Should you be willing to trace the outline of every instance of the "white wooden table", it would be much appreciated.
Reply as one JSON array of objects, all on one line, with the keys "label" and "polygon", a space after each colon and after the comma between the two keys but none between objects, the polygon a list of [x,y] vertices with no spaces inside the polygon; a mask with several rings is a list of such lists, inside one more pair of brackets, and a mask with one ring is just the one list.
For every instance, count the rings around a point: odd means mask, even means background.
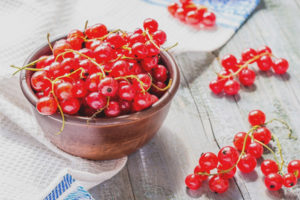
[{"label": "white wooden table", "polygon": [[[135,153],[131,155],[125,168],[112,179],[91,190],[91,192],[95,198],[108,200],[113,199],[122,200],[133,199],[137,200],[150,199],[160,200],[167,199],[176,199],[180,200],[196,198],[203,199],[230,199],[234,200],[243,199],[300,199],[300,185],[288,190],[284,189],[277,192],[269,192],[264,186],[262,173],[258,167],[255,172],[248,174],[236,173],[235,178],[230,181],[230,189],[224,194],[215,194],[209,191],[208,184],[204,183],[202,188],[193,192],[187,191],[184,182],[185,176],[192,172],[202,152],[212,151],[216,153],[221,146],[232,145],[232,138],[236,132],[248,130],[247,113],[253,109],[261,109],[266,113],[268,120],[275,117],[283,119],[291,125],[296,135],[300,136],[300,125],[299,121],[300,111],[300,23],[300,0],[266,0],[261,2],[258,8],[252,16],[237,33],[220,51],[212,53],[190,52],[175,56],[181,71],[181,85],[176,97],[173,102],[169,115],[163,126],[151,142]],[[229,53],[239,56],[242,50],[249,47],[256,48],[265,44],[269,45],[276,56],[286,58],[290,63],[290,68],[287,74],[281,76],[275,75],[271,72],[257,72],[257,79],[254,86],[248,88],[242,87],[238,95],[234,97],[221,97],[211,94],[207,84],[216,77],[212,69],[218,67],[215,55],[223,55]],[[284,155],[288,161],[292,159],[300,158],[300,141],[287,140],[287,131],[277,124],[270,129],[282,140]],[[263,157],[272,157],[269,153]]]}]

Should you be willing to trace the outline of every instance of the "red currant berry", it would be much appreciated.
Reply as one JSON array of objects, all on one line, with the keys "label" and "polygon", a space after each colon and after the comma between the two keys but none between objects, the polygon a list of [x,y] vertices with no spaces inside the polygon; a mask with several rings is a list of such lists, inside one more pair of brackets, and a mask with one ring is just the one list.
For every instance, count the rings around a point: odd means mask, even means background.
[{"label": "red currant berry", "polygon": [[133,87],[138,91],[142,91],[142,87],[146,92],[151,86],[152,82],[150,76],[147,74],[138,74],[137,76],[137,80],[135,77],[132,81]]},{"label": "red currant berry", "polygon": [[61,82],[63,83],[59,83],[55,89],[55,93],[57,97],[61,100],[68,99],[68,98],[72,98],[73,96],[73,85],[69,82]]},{"label": "red currant berry", "polygon": [[265,127],[260,127],[254,131],[253,134],[253,138],[265,144],[268,144],[270,141],[272,137],[272,135],[270,131]]},{"label": "red currant berry", "polygon": [[49,57],[47,56],[42,56],[37,60],[41,60],[36,63],[36,68],[41,69],[46,67],[47,66],[45,62],[45,60]]},{"label": "red currant berry", "polygon": [[114,33],[110,34],[106,39],[106,42],[110,43],[114,48],[119,48],[125,44],[124,38],[118,33]]},{"label": "red currant berry", "polygon": [[[245,63],[246,62],[254,58],[257,54],[257,53],[254,49],[250,48],[247,49],[242,52],[242,59]],[[254,63],[255,61],[256,60],[252,61],[249,63]]]},{"label": "red currant berry", "polygon": [[226,81],[226,82],[224,86],[224,92],[228,95],[233,95],[237,94],[240,88],[240,84],[237,81],[233,80],[230,80]]},{"label": "red currant berry", "polygon": [[31,86],[32,86],[34,90],[39,91],[45,90],[47,88],[51,87],[51,83],[49,79],[47,79],[47,73],[44,71],[38,71],[34,73],[31,78]]},{"label": "red currant berry", "polygon": [[227,54],[229,55],[226,55],[222,58],[221,63],[225,70],[229,70],[236,67],[237,65],[237,60],[235,56],[231,54]]},{"label": "red currant berry", "polygon": [[215,154],[211,152],[207,152],[207,153],[202,154],[199,160],[199,165],[200,165],[202,169],[207,170],[211,170],[216,168],[218,163],[218,159],[216,155]]},{"label": "red currant berry", "polygon": [[270,48],[271,47],[265,46],[261,46],[263,47],[258,48],[257,52],[259,55],[265,53],[273,54],[272,53],[272,52]]},{"label": "red currant berry", "polygon": [[84,81],[79,79],[78,81],[77,79],[77,81],[73,83],[73,91],[72,91],[74,95],[74,97],[79,98],[85,97],[87,94],[87,90],[85,86],[85,82]]},{"label": "red currant berry", "polygon": [[265,71],[266,71],[270,70],[273,65],[273,62],[270,56],[267,55],[263,55],[265,56],[261,56],[257,61],[257,64],[260,70]]},{"label": "red currant berry", "polygon": [[79,111],[80,107],[80,103],[78,99],[74,98],[70,98],[65,100],[64,100],[60,102],[60,105],[64,113],[67,114],[73,115],[77,113]]},{"label": "red currant berry", "polygon": [[148,53],[148,49],[146,48],[145,44],[138,42],[134,44],[133,43],[132,50],[133,53],[137,58],[142,59],[146,57]]},{"label": "red currant berry", "polygon": [[72,48],[70,44],[66,41],[68,40],[62,39],[57,41],[56,41],[53,47],[53,54],[55,57],[60,54],[64,52],[65,52],[66,49],[70,49]]},{"label": "red currant berry", "polygon": [[85,98],[86,102],[88,105],[90,107],[96,110],[98,110],[104,108],[107,102],[107,99],[102,95],[97,92],[93,92],[91,93]]},{"label": "red currant berry", "polygon": [[158,30],[154,32],[152,38],[153,36],[153,38],[159,46],[160,45],[161,45],[165,43],[167,39],[167,36],[165,32],[161,30]]},{"label": "red currant berry", "polygon": [[293,173],[293,174],[297,175],[297,178],[300,178],[300,160],[293,160],[291,161],[290,161],[287,167],[287,169],[289,173]]},{"label": "red currant berry", "polygon": [[101,75],[99,74],[95,73],[90,75],[89,75],[87,79],[86,80],[86,87],[89,91],[94,92],[98,91],[98,86],[100,82],[101,78]]},{"label": "red currant berry", "polygon": [[179,7],[179,5],[175,2],[173,3],[170,4],[170,6],[169,4],[167,8],[170,14],[174,16],[176,12]]},{"label": "red currant berry", "polygon": [[98,89],[99,93],[105,96],[109,96],[111,97],[115,96],[118,90],[118,83],[114,78],[110,77],[105,77],[105,78],[101,80],[98,86]]},{"label": "red currant berry", "polygon": [[201,169],[203,168],[199,165],[197,165],[194,169],[194,174],[200,175],[199,176],[200,181],[203,181],[208,179],[208,175],[202,175],[198,173],[205,173],[209,174],[211,172],[208,170]]},{"label": "red currant berry", "polygon": [[175,13],[175,17],[184,22],[185,21],[186,11],[182,8],[181,7],[177,9]]},{"label": "red currant berry", "polygon": [[209,86],[212,92],[216,94],[218,94],[222,92],[223,90],[223,86],[222,82],[217,80],[214,80],[210,82]]},{"label": "red currant berry", "polygon": [[[247,149],[251,142],[251,138],[248,136],[247,135],[248,134],[244,132],[240,132],[238,133],[234,136],[233,143],[237,150],[242,151],[244,144],[245,142],[245,149]],[[246,136],[247,136],[246,141],[245,138]]]},{"label": "red currant berry", "polygon": [[150,95],[147,91],[145,94],[141,93],[136,94],[133,101],[132,108],[135,111],[140,111],[145,109],[152,105],[152,100],[151,93]]},{"label": "red currant berry", "polygon": [[254,110],[250,112],[249,111],[248,119],[249,123],[253,126],[258,125],[263,125],[265,123],[266,117],[264,113],[260,110]]},{"label": "red currant berry", "polygon": [[128,63],[129,62],[127,62],[123,60],[118,60],[120,61],[116,61],[112,66],[112,67],[111,71],[109,75],[113,77],[116,77],[125,76],[129,74],[129,67],[130,67]]},{"label": "red currant berry", "polygon": [[276,173],[270,173],[272,174],[268,174],[265,178],[265,184],[268,189],[272,191],[276,191],[282,188],[283,180],[282,176]]},{"label": "red currant berry", "polygon": [[258,159],[259,158],[262,156],[263,152],[263,146],[260,144],[256,142],[254,142],[250,144],[247,148],[247,153],[253,156]]},{"label": "red currant berry", "polygon": [[279,170],[278,166],[276,162],[272,160],[264,160],[261,165],[261,169],[262,173],[266,176],[269,174],[273,173],[277,173]]},{"label": "red currant berry", "polygon": [[113,49],[110,46],[102,44],[103,45],[99,45],[94,51],[94,55],[97,62],[100,63],[106,62],[111,60],[112,58],[113,53]]},{"label": "red currant berry", "polygon": [[193,11],[189,11],[186,15],[185,20],[188,24],[195,25],[199,23],[200,21],[199,16],[197,10],[191,10]]},{"label": "red currant berry", "polygon": [[157,66],[159,58],[158,60],[158,56],[154,56],[152,57],[147,57],[142,60],[142,66],[145,71],[150,72],[153,68]]},{"label": "red currant berry", "polygon": [[254,71],[250,69],[245,68],[245,69],[242,70],[239,74],[239,80],[243,85],[248,86],[252,85],[254,83],[256,75]]},{"label": "red currant berry", "polygon": [[168,71],[165,66],[161,65],[158,65],[154,68],[153,73],[153,78],[158,81],[164,82],[166,81],[168,77],[167,72],[168,74]]},{"label": "red currant berry", "polygon": [[247,155],[243,155],[237,165],[237,166],[241,172],[245,173],[249,173],[253,171],[255,168],[257,164],[256,158],[253,156],[249,154],[245,154]]},{"label": "red currant berry", "polygon": [[69,37],[71,38],[67,38],[67,41],[70,45],[72,49],[77,50],[81,49],[82,47],[83,42],[84,42],[83,38],[77,37]]},{"label": "red currant berry", "polygon": [[289,64],[287,60],[283,58],[278,58],[280,59],[276,59],[274,62],[273,69],[276,74],[282,74],[286,73],[287,69],[288,71]]},{"label": "red currant berry", "polygon": [[57,104],[56,100],[53,97],[48,96],[40,98],[37,102],[36,107],[39,113],[43,115],[51,115],[55,113],[57,109]]},{"label": "red currant berry", "polygon": [[216,21],[216,17],[214,13],[209,11],[206,11],[203,15],[202,22],[205,26],[210,27],[214,26]]},{"label": "red currant berry", "polygon": [[[151,87],[150,89],[151,93],[155,94],[156,96],[161,97],[164,93],[164,91],[162,91],[154,87]],[[153,83],[155,84],[154,85],[161,89],[165,88],[166,86],[167,85],[162,82],[158,81],[157,81]]]},{"label": "red currant berry", "polygon": [[145,44],[147,49],[148,49],[148,56],[153,56],[158,55],[160,51],[154,44],[150,42],[146,42]]},{"label": "red currant berry", "polygon": [[135,93],[134,87],[130,84],[125,85],[121,86],[120,85],[118,93],[121,100],[122,99],[128,101],[130,101],[134,99]]},{"label": "red currant berry", "polygon": [[216,175],[211,178],[210,177],[209,183],[209,187],[211,191],[218,193],[223,193],[227,191],[229,187],[229,183],[228,179],[221,178],[221,177]]},{"label": "red currant berry", "polygon": [[188,188],[192,190],[196,190],[201,187],[201,183],[202,184],[200,180],[199,179],[199,175],[193,174],[191,174],[187,176],[185,180],[185,183]]},{"label": "red currant berry", "polygon": [[97,38],[101,37],[107,34],[107,29],[105,25],[100,23],[96,24],[92,26],[88,27],[87,28],[85,31],[86,36],[90,39]]},{"label": "red currant berry", "polygon": [[77,37],[80,38],[84,38],[84,33],[83,35],[82,31],[76,29],[71,31],[70,31],[68,35],[67,34],[67,38]]},{"label": "red currant berry", "polygon": [[[220,72],[219,71],[217,79],[220,83],[223,87],[224,86],[227,80],[231,80],[232,78],[231,73],[225,70],[224,70]],[[226,77],[231,76],[228,78]],[[224,78],[225,77],[227,78]]]},{"label": "red currant berry", "polygon": [[150,32],[148,33],[152,33],[156,31],[157,31],[158,27],[158,22],[155,20],[151,18],[148,18],[144,20],[143,25],[144,30],[148,30]]},{"label": "red currant berry", "polygon": [[[232,167],[228,167],[224,165],[220,164],[219,164],[217,168],[218,173],[220,173],[219,176],[224,179],[229,179],[233,177],[235,175],[236,171],[236,167],[234,167],[230,170],[228,170]],[[224,173],[222,172],[227,171],[229,172]]]},{"label": "red currant berry", "polygon": [[107,117],[114,117],[119,116],[121,112],[120,107],[118,102],[114,101],[110,101],[108,106],[104,111],[104,112]]},{"label": "red currant berry", "polygon": [[131,108],[131,103],[128,101],[120,101],[119,103],[121,112],[122,114],[126,114],[130,112]]},{"label": "red currant berry", "polygon": [[233,166],[237,161],[239,157],[239,154],[237,150],[233,147],[229,146],[226,146],[221,149],[220,150],[218,154],[218,160],[222,165],[227,166]]},{"label": "red currant berry", "polygon": [[292,187],[296,185],[297,183],[297,177],[292,173],[288,173],[284,175],[283,178],[283,184],[284,186],[290,188],[288,187]]}]

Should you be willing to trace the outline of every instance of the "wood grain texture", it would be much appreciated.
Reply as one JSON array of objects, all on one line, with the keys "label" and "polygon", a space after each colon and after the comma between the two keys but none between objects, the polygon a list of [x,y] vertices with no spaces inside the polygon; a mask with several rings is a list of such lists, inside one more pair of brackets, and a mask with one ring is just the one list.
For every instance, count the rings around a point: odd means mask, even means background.
[{"label": "wood grain texture", "polygon": [[[127,168],[130,183],[117,185],[111,184],[115,180],[110,180],[105,183],[111,185],[105,189],[112,191],[117,190],[125,193],[113,198],[103,195],[101,199],[176,199],[180,200],[193,199],[245,199],[249,200],[266,199],[300,199],[300,184],[290,190],[283,189],[277,192],[268,192],[263,183],[263,176],[259,169],[249,174],[242,174],[238,172],[230,183],[230,189],[226,194],[216,195],[210,192],[206,182],[202,188],[194,192],[187,192],[184,183],[184,177],[192,171],[198,160],[200,153],[208,151],[217,152],[220,146],[232,145],[232,138],[236,132],[249,130],[247,115],[250,110],[261,109],[267,114],[267,118],[281,118],[288,122],[294,130],[294,134],[300,137],[300,125],[299,121],[300,105],[300,39],[299,35],[300,0],[266,0],[261,2],[260,6],[252,16],[223,48],[213,53],[189,52],[177,55],[176,59],[182,72],[182,79],[180,88],[174,100],[169,114],[163,126],[153,140],[143,148],[129,157]],[[208,82],[216,77],[212,69],[219,69],[215,55],[223,56],[229,52],[239,57],[241,51],[248,47],[257,48],[265,44],[272,48],[274,55],[285,58],[290,62],[289,73],[281,76],[275,75],[271,72],[257,72],[257,79],[253,87],[242,87],[238,95],[234,97],[222,97],[211,94],[208,87]],[[286,160],[300,158],[300,140],[296,141],[287,139],[287,131],[279,124],[271,125],[271,131],[279,137],[283,144],[283,152]],[[121,189],[119,187],[131,188],[132,196],[128,196],[127,190]],[[114,179],[123,180],[123,175],[119,174]],[[103,189],[102,185],[92,191]],[[269,154],[265,154],[267,158],[272,156]]]}]

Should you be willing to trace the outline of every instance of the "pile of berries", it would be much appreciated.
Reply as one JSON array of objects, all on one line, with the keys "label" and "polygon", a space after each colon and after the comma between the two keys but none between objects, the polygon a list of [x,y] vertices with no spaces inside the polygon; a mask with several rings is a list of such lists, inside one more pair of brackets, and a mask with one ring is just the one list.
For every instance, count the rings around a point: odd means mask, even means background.
[{"label": "pile of berries", "polygon": [[[230,54],[224,56],[221,61],[221,64],[223,68],[221,72],[217,73],[217,80],[210,81],[209,87],[213,93],[218,94],[224,91],[228,95],[233,95],[237,94],[240,89],[240,83],[246,86],[250,86],[254,83],[256,76],[255,71],[249,68],[248,65],[256,63],[258,67],[261,71],[267,71],[273,68],[274,74],[284,74],[288,70],[289,64],[287,60],[283,58],[276,58],[272,60],[273,55],[271,49],[267,46],[263,46],[257,50],[250,48],[247,49],[242,52],[240,61],[234,55]],[[237,80],[234,79],[239,79],[239,83]]]},{"label": "pile of berries", "polygon": [[[234,146],[226,146],[220,149],[217,156],[211,152],[207,152],[202,154],[199,160],[199,165],[196,166],[193,174],[188,175],[185,180],[186,186],[191,189],[195,190],[202,186],[202,182],[211,176],[208,182],[210,190],[217,193],[224,193],[229,187],[229,179],[234,177],[237,169],[244,173],[249,173],[256,169],[257,159],[263,155],[264,147],[273,153],[275,160],[264,160],[261,165],[261,170],[265,176],[265,184],[268,189],[272,191],[279,190],[283,185],[286,187],[293,187],[297,182],[297,180],[300,176],[300,160],[292,160],[287,166],[288,173],[283,174],[284,161],[282,155],[280,142],[276,136],[270,132],[266,125],[274,121],[278,121],[280,122],[290,129],[286,123],[277,119],[270,120],[269,122],[265,122],[266,118],[264,113],[259,110],[252,110],[248,116],[248,120],[252,127],[248,133],[244,132],[240,132],[235,135],[233,141]],[[268,145],[272,138],[276,140],[279,151],[281,161],[279,161],[275,153]],[[211,169],[217,171],[216,173],[211,173]]]},{"label": "pile of berries", "polygon": [[207,7],[201,5],[197,5],[191,0],[180,0],[180,5],[177,3],[172,3],[167,7],[170,14],[175,17],[181,21],[191,25],[200,25],[206,27],[211,27],[215,25],[216,19],[216,15],[212,12],[207,9]]},{"label": "pile of berries", "polygon": [[161,63],[159,55],[160,50],[165,50],[160,46],[165,43],[167,37],[165,32],[158,29],[158,22],[153,19],[149,18],[144,20],[143,29],[139,28],[130,33],[119,30],[109,32],[104,24],[96,24],[92,26],[86,27],[85,31],[75,30],[71,31],[65,39],[61,39],[55,42],[53,46],[48,42],[53,54],[49,55],[44,55],[37,60],[23,67],[11,66],[19,70],[23,69],[28,70],[35,71],[31,78],[31,85],[35,92],[38,98],[37,109],[42,115],[53,115],[58,109],[62,113],[73,115],[94,116],[101,113],[107,117],[115,117],[120,115],[143,110],[149,107],[157,101],[170,86],[172,81],[169,77],[168,69]]}]

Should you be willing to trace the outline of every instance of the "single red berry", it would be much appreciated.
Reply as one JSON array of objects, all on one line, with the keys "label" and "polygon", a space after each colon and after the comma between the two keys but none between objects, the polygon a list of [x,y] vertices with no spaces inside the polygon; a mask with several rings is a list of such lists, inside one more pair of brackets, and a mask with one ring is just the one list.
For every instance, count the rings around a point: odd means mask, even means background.
[{"label": "single red berry", "polygon": [[252,110],[254,111],[250,111],[248,116],[248,120],[249,122],[252,126],[259,125],[263,125],[265,123],[266,117],[264,113],[260,110]]},{"label": "single red berry", "polygon": [[245,173],[249,173],[253,171],[255,168],[257,164],[256,158],[253,156],[249,154],[245,154],[247,155],[243,155],[237,165],[237,166],[241,172]]},{"label": "single red berry", "polygon": [[280,59],[276,59],[274,62],[273,69],[276,74],[282,74],[286,73],[287,69],[288,71],[289,64],[287,60],[283,58],[278,58]]},{"label": "single red berry", "polygon": [[104,112],[107,117],[114,117],[119,116],[121,112],[120,107],[118,102],[114,101],[110,101],[108,106],[104,111]]},{"label": "single red berry", "polygon": [[88,27],[87,28],[85,31],[86,36],[90,39],[97,38],[101,37],[107,34],[107,29],[105,25],[100,23],[96,24],[92,26]]},{"label": "single red berry", "polygon": [[198,173],[205,173],[209,174],[211,172],[209,170],[205,170],[199,165],[197,165],[194,169],[194,174],[200,175],[199,176],[200,181],[203,181],[208,179],[208,175],[202,175]]},{"label": "single red berry", "polygon": [[47,61],[45,60],[49,57],[48,56],[44,56],[46,55],[42,56],[37,60],[41,60],[36,63],[36,68],[41,69],[46,67],[47,66],[45,61]]},{"label": "single red berry", "polygon": [[32,86],[34,90],[38,91],[42,91],[46,89],[47,88],[51,87],[51,83],[49,79],[47,79],[47,73],[44,71],[38,71],[34,73],[31,78],[31,86]]},{"label": "single red berry", "polygon": [[109,96],[111,97],[115,96],[118,90],[118,83],[114,78],[110,77],[105,77],[105,78],[101,80],[98,86],[98,89],[99,93],[105,96]]},{"label": "single red berry", "polygon": [[120,86],[119,88],[118,95],[119,93],[119,98],[124,100],[129,101],[133,100],[135,95],[135,91],[134,87],[130,84],[128,84],[126,85]]},{"label": "single red berry", "polygon": [[148,18],[144,20],[143,25],[144,30],[148,30],[150,32],[148,33],[152,33],[156,31],[157,31],[158,27],[158,22],[155,20],[151,18]]},{"label": "single red berry", "polygon": [[[245,63],[246,62],[254,58],[257,54],[256,50],[252,49],[253,48],[249,48],[247,49],[242,52],[242,59]],[[253,63],[256,61],[254,60],[249,63]]]},{"label": "single red berry", "polygon": [[149,41],[145,43],[146,47],[148,50],[148,56],[153,56],[158,55],[160,51],[154,44]]},{"label": "single red berry", "polygon": [[260,127],[256,129],[253,133],[253,138],[265,144],[268,144],[270,141],[272,137],[272,135],[270,131],[265,127]]},{"label": "single red berry", "polygon": [[300,178],[300,160],[293,160],[291,161],[290,161],[287,167],[287,169],[289,173],[293,173],[293,174],[297,175],[297,178]]},{"label": "single red berry", "polygon": [[128,114],[130,112],[131,108],[131,102],[122,100],[119,102],[120,108],[120,110],[122,114]]},{"label": "single red berry", "polygon": [[202,154],[199,160],[199,165],[200,165],[202,169],[207,170],[211,170],[216,168],[218,164],[218,160],[217,156],[213,153],[212,152],[209,152]]},{"label": "single red berry", "polygon": [[200,21],[199,16],[197,10],[194,10],[187,12],[185,19],[185,21],[189,24],[194,25],[199,24]]},{"label": "single red berry", "polygon": [[213,93],[218,94],[222,92],[223,90],[223,86],[222,82],[217,80],[214,80],[210,82],[209,87]]},{"label": "single red berry", "polygon": [[129,43],[132,45],[136,43],[145,43],[147,39],[146,38],[142,33],[135,33],[129,36]]},{"label": "single red berry", "polygon": [[113,52],[114,52],[112,48],[111,47],[107,45],[102,44],[98,46],[94,51],[94,55],[97,62],[100,63],[106,62],[111,60],[112,58]]},{"label": "single red berry", "polygon": [[128,75],[129,71],[129,67],[130,67],[128,63],[129,62],[127,62],[123,60],[118,60],[120,61],[116,61],[112,66],[111,71],[109,75],[112,77],[117,77],[124,76]]},{"label": "single red berry", "polygon": [[59,62],[53,62],[50,66],[46,68],[47,74],[47,75],[53,79],[63,75],[66,73],[69,73],[69,71],[67,72],[63,70],[63,68]]},{"label": "single red berry", "polygon": [[218,160],[222,165],[227,166],[233,166],[237,161],[239,157],[239,154],[237,150],[233,147],[229,146],[226,146],[221,149],[220,150],[218,154]]},{"label": "single red berry", "polygon": [[200,176],[195,174],[191,174],[187,176],[185,180],[185,183],[188,188],[192,190],[196,190],[201,187],[201,183],[202,184],[198,177]]},{"label": "single red berry", "polygon": [[133,101],[132,108],[135,111],[140,111],[145,109],[152,105],[152,97],[150,93],[146,92],[145,94],[141,93],[136,94]]},{"label": "single red berry", "polygon": [[209,183],[209,187],[211,191],[218,193],[223,193],[227,191],[229,187],[229,183],[228,179],[221,178],[221,177],[216,175],[211,178],[210,177]]},{"label": "single red berry", "polygon": [[89,91],[94,92],[98,91],[98,86],[100,82],[101,78],[101,75],[97,73],[95,73],[90,75],[89,75],[87,79],[86,80],[86,87]]},{"label": "single red berry", "polygon": [[272,160],[264,160],[261,165],[261,169],[262,173],[266,176],[269,174],[273,173],[277,173],[279,170],[278,166],[276,162]]},{"label": "single red berry", "polygon": [[292,173],[288,173],[284,175],[283,178],[283,184],[284,186],[290,188],[288,187],[292,187],[296,185],[297,183],[297,177]]},{"label": "single red berry", "polygon": [[55,89],[55,93],[58,98],[58,99],[62,100],[66,99],[71,98],[74,96],[73,93],[73,85],[69,82],[61,82],[63,83],[59,83]]},{"label": "single red berry", "polygon": [[133,87],[138,91],[142,91],[143,88],[146,92],[151,86],[152,82],[151,77],[147,74],[138,74],[137,77],[132,80]]},{"label": "single red berry", "polygon": [[270,48],[271,47],[265,46],[261,46],[263,47],[258,48],[257,52],[259,55],[265,53],[273,54],[272,53],[272,52]]},{"label": "single red berry", "polygon": [[[236,167],[231,168],[233,167],[231,166],[227,167],[226,165],[219,164],[217,168],[218,173],[220,173],[219,176],[224,179],[229,179],[233,177],[235,175],[236,171]],[[229,171],[225,173],[221,173],[223,172],[225,172],[223,171]],[[232,170],[229,170],[230,169]]]},{"label": "single red berry", "polygon": [[132,50],[133,54],[137,57],[135,58],[142,59],[144,58],[147,57],[148,53],[148,50],[145,45],[145,44],[138,42],[134,44],[133,43]]},{"label": "single red berry", "polygon": [[106,39],[106,42],[110,43],[114,48],[119,48],[125,44],[124,38],[118,33],[114,33],[110,34]]},{"label": "single red berry", "polygon": [[78,99],[74,98],[70,98],[68,99],[62,100],[60,103],[60,105],[64,113],[67,114],[73,115],[77,113],[79,111],[80,107],[80,103]]},{"label": "single red berry", "polygon": [[152,57],[147,57],[142,60],[142,66],[145,71],[150,72],[153,68],[157,66],[159,58],[157,57],[159,56],[154,56]]},{"label": "single red berry", "polygon": [[237,94],[240,88],[240,84],[235,80],[230,80],[226,81],[226,82],[224,86],[224,92],[228,95],[233,95]]},{"label": "single red berry", "polygon": [[203,7],[202,8],[198,8],[196,11],[198,16],[199,22],[200,24],[203,20],[203,17],[206,12],[207,12],[207,8]]},{"label": "single red berry", "polygon": [[270,56],[266,55],[263,56],[262,56],[257,60],[257,64],[260,70],[265,71],[266,71],[270,70],[273,66],[273,62]]},{"label": "single red berry", "polygon": [[170,14],[174,16],[176,12],[179,7],[178,3],[174,2],[170,4],[169,4],[167,8]]},{"label": "single red berry", "polygon": [[256,142],[252,142],[246,149],[247,149],[247,153],[253,156],[258,159],[259,158],[262,156],[263,152],[263,146],[260,144]]},{"label": "single red berry", "polygon": [[221,86],[224,86],[227,81],[228,80],[232,80],[232,76],[229,76],[232,74],[228,71],[224,70],[218,73],[217,81],[218,80],[220,82]]},{"label": "single red berry", "polygon": [[81,49],[82,47],[83,42],[84,42],[83,38],[77,37],[69,37],[71,38],[67,38],[67,41],[70,45],[72,49],[77,50]]},{"label": "single red berry", "polygon": [[77,79],[77,81],[73,83],[73,91],[72,91],[74,95],[74,97],[79,98],[85,97],[87,94],[87,89],[85,85],[85,82],[84,81],[79,79],[78,81]]},{"label": "single red berry", "polygon": [[227,54],[229,55],[226,55],[222,58],[221,63],[225,70],[229,70],[235,68],[236,68],[237,64],[237,60],[235,56],[231,54]]},{"label": "single red berry", "polygon": [[[247,133],[243,132],[240,132],[238,133],[234,136],[233,143],[237,150],[242,151],[244,144],[245,142],[245,149],[247,149],[251,142],[251,140],[250,136],[247,136]],[[246,135],[247,137],[245,141],[245,139]]]},{"label": "single red berry", "polygon": [[282,176],[276,173],[270,173],[272,174],[268,174],[265,178],[265,184],[268,189],[272,191],[276,191],[282,188],[283,180]]},{"label": "single red berry", "polygon": [[[162,91],[154,87],[151,87],[150,89],[151,93],[157,95],[155,96],[161,97],[165,92],[166,91]],[[153,84],[157,87],[161,89],[165,88],[166,86],[166,84],[162,82],[158,81],[155,81]]]},{"label": "single red berry", "polygon": [[102,95],[97,92],[93,92],[91,93],[85,98],[86,102],[88,105],[90,107],[96,110],[98,110],[104,108],[107,102],[107,99]]},{"label": "single red berry", "polygon": [[164,65],[158,65],[154,67],[153,74],[153,78],[158,81],[165,82],[167,80],[168,76],[168,71]]},{"label": "single red berry", "polygon": [[175,13],[175,17],[182,21],[185,21],[186,12],[183,8],[179,7],[176,11]]},{"label": "single red berry", "polygon": [[76,29],[71,31],[70,31],[68,35],[67,34],[67,38],[76,37],[80,38],[84,38],[84,35],[82,31]]},{"label": "single red berry", "polygon": [[158,30],[154,32],[152,38],[153,36],[154,41],[159,45],[161,45],[165,43],[167,39],[167,36],[165,32],[161,30]]},{"label": "single red berry", "polygon": [[48,96],[44,97],[43,97],[39,99],[38,100],[36,106],[37,109],[40,114],[45,115],[51,115],[55,113],[57,109],[57,104],[56,100],[52,97]]},{"label": "single red berry", "polygon": [[216,21],[216,16],[213,12],[207,11],[203,14],[202,22],[205,26],[210,27],[214,26]]},{"label": "single red berry", "polygon": [[55,57],[60,54],[64,52],[65,52],[66,49],[70,49],[72,48],[70,44],[66,41],[68,40],[62,39],[57,41],[56,41],[53,47],[53,54]]},{"label": "single red berry", "polygon": [[250,69],[246,68],[242,70],[239,74],[239,80],[243,85],[248,86],[252,85],[254,83],[256,75],[254,71]]}]

